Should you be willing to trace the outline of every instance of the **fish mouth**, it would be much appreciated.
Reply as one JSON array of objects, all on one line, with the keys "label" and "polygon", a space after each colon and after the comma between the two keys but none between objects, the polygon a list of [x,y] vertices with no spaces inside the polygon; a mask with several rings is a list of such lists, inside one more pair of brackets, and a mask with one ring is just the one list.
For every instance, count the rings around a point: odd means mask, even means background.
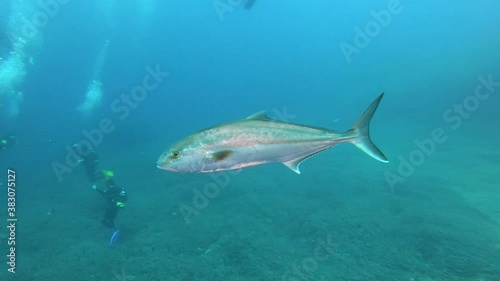
[{"label": "fish mouth", "polygon": [[167,166],[164,160],[165,160],[165,158],[162,154],[158,159],[156,163],[157,164],[157,168],[160,169],[166,170],[167,168]]},{"label": "fish mouth", "polygon": [[168,166],[167,165],[157,164],[157,168],[162,170],[173,171],[175,172],[175,170]]},{"label": "fish mouth", "polygon": [[167,170],[167,167],[163,165],[159,164],[157,164],[157,167],[158,169]]}]

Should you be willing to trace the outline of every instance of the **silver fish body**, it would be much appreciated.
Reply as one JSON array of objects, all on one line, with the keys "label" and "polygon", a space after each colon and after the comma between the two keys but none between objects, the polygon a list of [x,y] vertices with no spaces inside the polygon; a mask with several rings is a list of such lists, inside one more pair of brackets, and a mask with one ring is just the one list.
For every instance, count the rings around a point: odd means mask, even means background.
[{"label": "silver fish body", "polygon": [[175,172],[188,173],[206,173],[237,169],[269,163],[276,162],[282,163],[300,175],[299,165],[306,159],[339,143],[346,142],[352,143],[379,161],[388,162],[386,158],[372,142],[369,137],[369,123],[383,95],[383,93],[373,102],[358,120],[354,127],[345,133],[341,133],[326,129],[278,121],[269,118],[262,112],[253,115],[245,119],[216,126],[193,134],[182,140],[164,152],[157,161],[158,168]]}]

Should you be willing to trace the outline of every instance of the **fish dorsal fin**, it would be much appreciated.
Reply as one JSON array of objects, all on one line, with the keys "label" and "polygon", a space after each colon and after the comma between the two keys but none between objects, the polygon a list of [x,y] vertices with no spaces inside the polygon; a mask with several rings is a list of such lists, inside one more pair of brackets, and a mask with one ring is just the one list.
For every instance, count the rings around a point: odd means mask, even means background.
[{"label": "fish dorsal fin", "polygon": [[282,162],[284,165],[293,171],[298,174],[300,174],[300,172],[299,167],[302,162],[311,156],[312,155],[307,155],[307,156],[299,158],[284,162]]},{"label": "fish dorsal fin", "polygon": [[216,152],[211,155],[211,157],[217,161],[221,161],[227,158],[235,152],[232,150],[222,150],[217,152]]},{"label": "fish dorsal fin", "polygon": [[248,120],[260,120],[265,121],[272,120],[267,116],[266,111],[260,111],[246,118]]}]

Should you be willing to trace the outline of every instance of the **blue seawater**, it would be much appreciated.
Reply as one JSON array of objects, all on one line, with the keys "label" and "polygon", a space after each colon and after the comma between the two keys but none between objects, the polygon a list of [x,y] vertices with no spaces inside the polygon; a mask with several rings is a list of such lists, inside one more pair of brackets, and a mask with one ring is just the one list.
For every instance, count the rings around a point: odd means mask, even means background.
[{"label": "blue seawater", "polygon": [[[0,140],[0,247],[0,280],[152,280],[415,281],[500,281],[500,129],[500,22],[498,1],[429,1],[391,0],[351,1],[329,0],[310,1],[214,0],[210,1],[110,0],[4,0],[0,2]],[[157,169],[156,160],[167,147],[198,130],[244,118],[264,109],[273,119],[341,131],[348,130],[371,102],[384,91],[385,95],[371,123],[371,138],[391,162],[379,163],[352,145],[342,143],[303,162],[300,176],[277,162],[236,171],[207,174],[179,174]],[[104,190],[112,184],[98,179],[91,181],[86,172],[102,177],[101,170],[113,171],[113,184],[127,190],[126,207],[116,209],[91,186]],[[111,250],[108,245],[112,230],[99,222],[115,210],[114,226],[127,238]],[[92,150],[99,158],[88,170],[80,160]]]}]

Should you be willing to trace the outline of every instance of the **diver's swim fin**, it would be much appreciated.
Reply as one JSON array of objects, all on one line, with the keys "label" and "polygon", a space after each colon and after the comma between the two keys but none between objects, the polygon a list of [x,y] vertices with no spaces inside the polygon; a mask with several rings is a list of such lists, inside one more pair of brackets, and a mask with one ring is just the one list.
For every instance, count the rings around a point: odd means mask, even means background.
[{"label": "diver's swim fin", "polygon": [[112,247],[116,244],[119,236],[120,232],[117,228],[113,233],[110,239],[109,246]]}]

